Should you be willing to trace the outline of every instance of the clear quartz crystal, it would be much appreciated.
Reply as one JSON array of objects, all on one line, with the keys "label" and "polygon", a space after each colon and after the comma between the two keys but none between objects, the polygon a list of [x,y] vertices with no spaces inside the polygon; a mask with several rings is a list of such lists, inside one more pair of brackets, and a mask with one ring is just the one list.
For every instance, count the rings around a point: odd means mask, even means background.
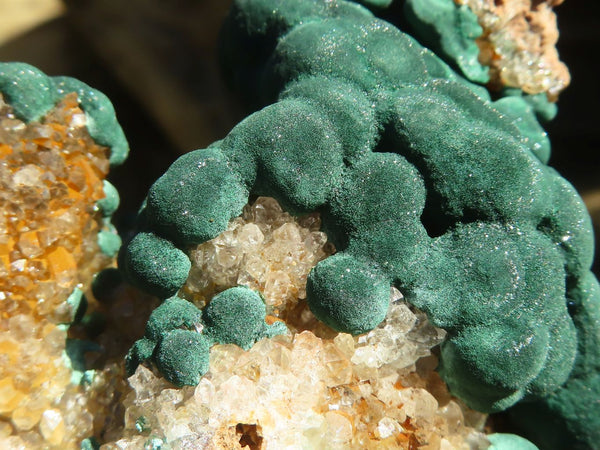
[{"label": "clear quartz crystal", "polygon": [[[409,448],[428,444],[430,448],[486,448],[489,444],[481,430],[483,426],[482,417],[454,401],[436,372],[437,359],[431,350],[443,340],[444,332],[429,325],[424,314],[408,305],[399,290],[393,288],[390,293],[390,308],[386,319],[371,332],[360,336],[323,331],[323,325],[307,321],[313,328],[301,332],[292,328],[292,333],[258,341],[248,352],[234,345],[216,345],[211,349],[209,370],[197,386],[176,391],[154,372],[141,365],[129,380],[132,390],[124,401],[126,425],[116,444],[108,444],[103,448],[144,448],[140,439],[139,418],[143,416],[153,431],[142,433],[178,448],[200,442],[207,448],[237,448],[248,439],[259,439],[263,449],[298,448],[364,449]],[[274,202],[269,201],[257,208],[247,207],[244,214],[264,220],[257,224],[247,231],[259,239],[245,247],[254,247],[261,241],[268,244],[277,221],[268,214],[268,210],[284,215]],[[297,242],[296,232],[302,234],[287,217],[277,225],[288,224],[278,234]],[[222,241],[235,242],[235,229],[222,237]],[[285,317],[285,308],[295,308],[295,301],[286,301],[281,312]],[[236,226],[243,229],[249,226],[236,221]],[[269,271],[269,275],[287,272]]]},{"label": "clear quartz crystal", "polygon": [[307,215],[296,219],[284,211],[275,199],[267,197],[258,197],[254,203],[245,207],[242,216],[232,220],[226,231],[214,239],[198,246],[190,252],[190,258],[193,263],[189,278],[179,294],[201,306],[206,304],[215,293],[237,285],[243,285],[262,292],[271,314],[278,315],[284,310],[290,310],[298,301],[306,296],[305,286],[308,273],[318,262],[333,253],[334,249],[328,242],[325,233],[319,231],[320,220],[317,214]]}]

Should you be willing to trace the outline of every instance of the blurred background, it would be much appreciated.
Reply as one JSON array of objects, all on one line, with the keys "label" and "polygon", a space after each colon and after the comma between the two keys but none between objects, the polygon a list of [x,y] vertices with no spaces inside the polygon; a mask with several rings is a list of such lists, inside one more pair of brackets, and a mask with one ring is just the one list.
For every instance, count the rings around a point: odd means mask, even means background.
[{"label": "blurred background", "polygon": [[[113,172],[109,177],[121,193],[122,205],[115,219],[117,227],[127,229],[148,188],[181,153],[203,147],[222,137],[247,114],[222,82],[217,63],[216,41],[220,25],[227,13],[231,0],[129,0],[126,6],[119,0],[0,0],[0,61],[19,61],[33,64],[48,74],[73,76],[104,92],[112,100],[131,147],[131,154],[126,164]],[[595,54],[600,46],[600,2],[586,2],[585,9],[577,0],[568,0],[556,9],[561,34],[558,45],[560,55],[571,71],[572,83],[560,96],[558,117],[546,127],[553,145],[553,154],[550,164],[575,185],[586,203],[595,223],[596,236],[600,236],[600,84],[598,80],[600,60]],[[597,255],[594,270],[600,275],[600,259]]]}]

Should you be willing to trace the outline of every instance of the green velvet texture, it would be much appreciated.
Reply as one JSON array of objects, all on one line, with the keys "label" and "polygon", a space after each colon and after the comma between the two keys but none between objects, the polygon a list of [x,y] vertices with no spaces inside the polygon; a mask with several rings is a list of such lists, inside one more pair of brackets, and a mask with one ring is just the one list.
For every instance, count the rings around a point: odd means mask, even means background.
[{"label": "green velvet texture", "polygon": [[228,289],[216,295],[203,312],[190,302],[175,296],[166,300],[152,312],[147,324],[144,337],[135,342],[127,354],[125,363],[128,374],[132,375],[140,364],[147,362],[154,363],[163,376],[170,382],[177,386],[196,385],[208,369],[209,349],[213,344],[234,344],[246,349],[251,348],[254,343],[261,339],[287,333],[287,329],[281,321],[271,325],[265,324],[266,310],[264,302],[258,293],[246,287],[241,286]]},{"label": "green velvet texture", "polygon": [[177,329],[167,333],[157,346],[154,356],[154,360],[158,368],[165,378],[176,386],[191,385],[196,385],[199,383],[201,376],[207,372],[209,367],[209,356],[210,340],[205,336],[196,332],[187,330]]},{"label": "green velvet texture", "polygon": [[[224,139],[175,163],[150,191],[149,205],[140,217],[141,228],[167,238],[179,247],[220,233],[250,195],[272,195],[293,212],[321,211],[324,227],[339,253],[321,263],[311,272],[308,302],[320,319],[341,331],[361,333],[377,325],[387,304],[383,291],[393,285],[402,291],[409,302],[426,311],[433,323],[448,330],[448,339],[442,346],[441,375],[466,403],[483,411],[502,411],[522,399],[542,402],[571,427],[590,428],[551,401],[554,396],[571,396],[575,378],[588,377],[595,393],[598,381],[591,376],[592,336],[598,336],[598,322],[588,318],[600,300],[599,291],[580,287],[585,280],[596,280],[589,271],[594,253],[590,218],[573,187],[545,164],[549,152],[542,145],[546,135],[520,123],[517,114],[540,115],[540,110],[511,99],[493,103],[485,92],[457,74],[432,53],[389,24],[373,17],[364,7],[346,2],[251,0],[235,1],[223,32],[222,59],[230,82],[252,106],[268,105],[241,122]],[[131,244],[125,251],[131,262],[155,258],[152,248],[140,252]],[[125,271],[135,280],[155,280],[156,274],[130,270]],[[580,412],[586,405],[573,401],[570,408]],[[202,181],[195,182],[202,165]],[[349,277],[339,281],[346,268]]]},{"label": "green velvet texture", "polygon": [[483,30],[478,22],[477,16],[465,5],[459,5],[452,0],[407,0],[404,5],[404,12],[413,27],[416,37],[424,44],[441,56],[453,62],[456,66],[468,79],[480,83],[487,83],[489,79],[488,69],[478,62],[479,50],[475,40],[483,34]]},{"label": "green velvet texture", "polygon": [[185,282],[191,267],[191,262],[186,254],[169,241],[151,233],[139,233],[127,244],[127,251],[119,254],[119,267],[131,283],[146,291],[151,292],[159,297],[166,298],[174,295]]}]

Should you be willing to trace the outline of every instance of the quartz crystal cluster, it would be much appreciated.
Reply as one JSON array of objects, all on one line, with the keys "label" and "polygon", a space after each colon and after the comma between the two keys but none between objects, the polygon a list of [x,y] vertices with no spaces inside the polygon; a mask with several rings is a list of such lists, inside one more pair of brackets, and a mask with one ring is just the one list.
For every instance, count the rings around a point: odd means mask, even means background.
[{"label": "quartz crystal cluster", "polygon": [[484,32],[477,40],[480,50],[480,63],[490,67],[491,83],[498,86],[517,87],[530,94],[546,93],[551,100],[556,100],[559,93],[570,83],[570,76],[567,68],[560,60],[555,46],[558,39],[558,32],[555,14],[551,8],[560,4],[564,0],[545,0],[541,1],[525,0],[506,0],[502,1],[484,0],[455,0],[456,4],[465,4],[475,13]]},{"label": "quartz crystal cluster", "polygon": [[103,383],[97,379],[84,395],[79,385],[71,384],[72,374],[69,360],[65,357],[66,327],[60,325],[72,322],[77,305],[81,292],[71,293],[77,288],[87,289],[95,273],[112,260],[99,249],[98,233],[106,227],[96,202],[104,198],[103,181],[109,169],[108,148],[97,145],[87,132],[85,114],[79,107],[77,94],[66,96],[40,120],[26,123],[16,118],[11,107],[0,97],[0,304],[0,448],[69,448],[93,432],[94,410],[100,410],[94,399],[94,390]]},{"label": "quartz crystal cluster", "polygon": [[216,345],[211,349],[209,370],[196,386],[177,389],[142,365],[129,380],[132,389],[125,399],[125,428],[119,440],[103,445],[102,449],[155,448],[168,445],[172,448],[199,448],[232,449],[246,447],[253,449],[312,448],[430,448],[487,448],[489,442],[479,430],[486,416],[469,410],[450,396],[436,372],[437,359],[429,350],[443,339],[444,332],[430,325],[424,314],[411,309],[403,300],[401,294],[394,290],[387,319],[368,334],[357,337],[342,333],[323,339],[311,331],[261,340],[247,352],[234,345]]},{"label": "quartz crystal cluster", "polygon": [[69,304],[65,301],[76,287],[89,284],[93,275],[111,260],[99,250],[98,233],[103,228],[102,217],[96,202],[104,198],[103,181],[109,169],[108,149],[98,145],[90,138],[86,128],[86,115],[79,109],[76,94],[66,97],[40,121],[25,123],[15,118],[9,105],[0,100],[0,153],[2,160],[0,167],[0,199],[2,206],[0,217],[0,295],[2,299],[2,311],[7,315],[29,314],[40,318],[44,317],[54,323],[66,323],[71,321]]},{"label": "quartz crystal cluster", "polygon": [[140,365],[129,381],[132,389],[125,399],[125,428],[121,438],[102,448],[139,448],[166,445],[176,448],[252,448],[277,449],[292,446],[310,448],[411,448],[425,444],[432,448],[486,448],[489,442],[475,427],[481,427],[486,416],[466,409],[450,396],[436,372],[437,359],[430,350],[444,339],[445,332],[429,324],[425,314],[410,308],[399,291],[393,288],[390,294],[390,306],[386,319],[376,329],[358,337],[334,331],[315,319],[306,306],[306,277],[314,265],[335,251],[320,228],[320,218],[317,213],[295,218],[283,210],[274,198],[260,197],[244,207],[242,216],[232,220],[226,230],[215,238],[194,248],[190,253],[193,263],[189,278],[180,294],[199,304],[209,303],[214,294],[236,285],[245,285],[259,291],[264,297],[269,313],[284,320],[291,333],[259,341],[247,351],[235,345],[216,345],[211,348],[209,369],[197,386],[186,386],[179,390],[145,365]]},{"label": "quartz crystal cluster", "polygon": [[243,285],[263,293],[269,313],[277,315],[286,310],[292,310],[299,299],[306,299],[306,280],[309,272],[319,261],[332,254],[335,249],[327,240],[326,235],[320,230],[320,218],[318,214],[310,214],[297,219],[285,212],[274,198],[266,197],[258,197],[253,203],[245,206],[241,216],[230,221],[228,229],[214,239],[198,245],[190,253],[190,258],[193,262],[189,277],[181,292],[182,296],[202,307],[216,293],[237,285]]}]

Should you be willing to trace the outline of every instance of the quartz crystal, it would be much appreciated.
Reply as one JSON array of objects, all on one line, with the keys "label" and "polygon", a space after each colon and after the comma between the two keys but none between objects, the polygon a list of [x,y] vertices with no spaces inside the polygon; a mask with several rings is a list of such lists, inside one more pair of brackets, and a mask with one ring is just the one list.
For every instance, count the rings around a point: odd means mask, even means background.
[{"label": "quartz crystal", "polygon": [[428,323],[426,315],[408,305],[397,289],[391,288],[389,309],[386,319],[371,332],[357,337],[335,332],[316,320],[306,305],[305,278],[315,264],[335,251],[320,228],[319,214],[295,218],[284,211],[273,198],[260,197],[246,206],[241,217],[233,219],[223,234],[189,251],[193,264],[188,281],[179,294],[201,306],[207,304],[215,293],[239,284],[258,290],[264,297],[272,320],[283,320],[290,330],[289,334],[259,341],[248,352],[232,344],[212,346],[210,353],[210,367],[197,386],[175,389],[152,368],[141,364],[128,381],[131,388],[124,399],[125,427],[112,433],[116,439],[103,445],[103,449],[157,448],[164,445],[175,449],[192,448],[233,449],[247,447],[252,449],[311,448],[347,449],[416,448],[486,448],[489,443],[480,429],[485,416],[469,410],[451,397],[435,370],[438,358],[430,351],[444,339],[445,332]]},{"label": "quartz crystal", "polygon": [[[99,250],[97,235],[105,226],[95,202],[104,197],[103,181],[109,169],[108,149],[96,144],[88,134],[85,115],[79,107],[76,94],[66,96],[40,120],[27,123],[18,120],[0,94],[0,404],[0,448],[78,448],[80,440],[94,433],[94,421],[106,418],[103,395],[112,396],[116,381],[108,382],[101,376],[85,387],[72,384],[72,370],[65,354],[66,330],[62,323],[71,323],[74,312],[66,300],[75,288],[88,289],[94,274],[112,261]],[[108,366],[104,373],[119,371],[115,366]]]},{"label": "quartz crystal", "polygon": [[[132,389],[124,400],[126,423],[122,438],[104,445],[102,449],[143,448],[153,441],[176,448],[192,448],[190,443],[202,443],[202,448],[234,449],[246,446],[257,449],[306,448],[358,449],[405,448],[487,448],[489,443],[482,432],[474,427],[481,426],[483,415],[470,411],[450,396],[435,371],[437,359],[429,350],[443,339],[443,333],[421,320],[425,318],[402,301],[392,303],[388,318],[367,336],[353,337],[347,334],[338,334],[332,339],[320,338],[310,331],[262,340],[247,352],[233,345],[217,345],[211,349],[210,369],[197,386],[175,390],[163,379],[141,364],[129,381]],[[391,349],[390,342],[396,342],[403,350],[396,352]],[[431,392],[430,385],[439,387]]]},{"label": "quartz crystal", "polygon": [[296,219],[283,210],[275,199],[268,197],[259,197],[251,204],[245,206],[242,216],[231,221],[226,231],[215,238],[198,246],[190,252],[192,267],[189,277],[180,295],[201,307],[207,303],[214,294],[237,285],[243,285],[262,293],[268,308],[268,313],[278,316],[285,311],[291,311],[298,302],[306,298],[306,278],[312,267],[335,251],[334,247],[328,242],[325,233],[319,231],[320,221],[318,214],[307,215]]}]

